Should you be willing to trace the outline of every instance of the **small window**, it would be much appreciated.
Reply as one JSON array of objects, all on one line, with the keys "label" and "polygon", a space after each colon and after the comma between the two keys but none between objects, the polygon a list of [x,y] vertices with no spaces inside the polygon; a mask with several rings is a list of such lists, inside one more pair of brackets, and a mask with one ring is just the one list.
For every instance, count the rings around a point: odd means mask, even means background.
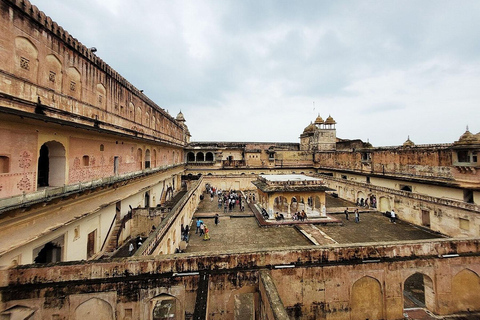
[{"label": "small window", "polygon": [[[98,99],[99,104],[102,104],[103,98],[103,97],[104,96],[100,95],[99,94]],[[118,112],[118,105],[116,105],[116,109]]]},{"label": "small window", "polygon": [[26,70],[30,70],[29,63],[29,59],[22,57],[20,59],[20,66],[21,68]]},{"label": "small window", "polygon": [[477,152],[472,152],[472,162],[476,163],[477,161]]},{"label": "small window", "polygon": [[469,229],[469,220],[467,219],[459,218],[459,225],[460,229],[468,231]]},{"label": "small window", "polygon": [[88,155],[84,155],[83,158],[83,165],[85,166],[89,166],[89,157]]},{"label": "small window", "polygon": [[410,192],[412,192],[413,189],[412,186],[408,185],[400,185],[400,190]]},{"label": "small window", "polygon": [[474,195],[472,190],[464,190],[464,202],[470,203],[474,203]]},{"label": "small window", "polygon": [[370,177],[366,177],[366,183],[370,184],[371,182],[370,181]]},{"label": "small window", "polygon": [[70,91],[76,91],[76,83],[75,81],[71,81],[70,84]]},{"label": "small window", "polygon": [[347,176],[345,175],[341,175],[341,178],[346,180],[347,178]]},{"label": "small window", "polygon": [[9,166],[10,168],[9,159],[10,161],[9,157],[5,156],[0,156],[0,173],[9,173]]},{"label": "small window", "polygon": [[104,146],[102,143],[100,146],[100,151],[104,151]]},{"label": "small window", "polygon": [[458,162],[469,162],[469,158],[468,151],[459,151],[457,152]]},{"label": "small window", "polygon": [[49,78],[48,78],[50,82],[55,83],[56,77],[56,73],[52,71],[50,71],[49,74]]}]

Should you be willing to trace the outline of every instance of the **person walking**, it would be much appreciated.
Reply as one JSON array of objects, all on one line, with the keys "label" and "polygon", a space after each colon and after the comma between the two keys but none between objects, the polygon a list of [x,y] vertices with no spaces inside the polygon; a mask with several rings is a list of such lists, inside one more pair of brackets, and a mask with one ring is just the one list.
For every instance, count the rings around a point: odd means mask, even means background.
[{"label": "person walking", "polygon": [[188,242],[189,230],[189,225],[187,224],[184,229],[184,235],[183,233],[184,239],[184,241]]},{"label": "person walking", "polygon": [[200,227],[203,222],[203,221],[198,218],[197,217],[196,226],[196,230],[195,234],[198,234],[200,230]]},{"label": "person walking", "polygon": [[131,256],[132,255],[134,250],[134,246],[133,243],[130,243],[129,248],[129,255]]},{"label": "person walking", "polygon": [[354,212],[355,214],[355,222],[358,223],[359,223],[360,219],[359,218],[359,212],[357,207]]},{"label": "person walking", "polygon": [[346,220],[349,220],[349,215],[348,208],[346,208],[345,211],[344,210]]},{"label": "person walking", "polygon": [[219,214],[217,213],[216,212],[214,220],[216,226],[217,225],[219,224]]},{"label": "person walking", "polygon": [[209,231],[208,227],[204,224],[203,223],[204,229],[204,239],[203,239],[204,241],[209,240],[210,240]]},{"label": "person walking", "polygon": [[200,225],[200,232],[199,236],[202,236],[204,234],[205,228],[205,224],[202,222]]},{"label": "person walking", "polygon": [[395,209],[392,209],[390,214],[391,218],[391,222],[395,224],[396,224],[396,214],[394,210]]}]

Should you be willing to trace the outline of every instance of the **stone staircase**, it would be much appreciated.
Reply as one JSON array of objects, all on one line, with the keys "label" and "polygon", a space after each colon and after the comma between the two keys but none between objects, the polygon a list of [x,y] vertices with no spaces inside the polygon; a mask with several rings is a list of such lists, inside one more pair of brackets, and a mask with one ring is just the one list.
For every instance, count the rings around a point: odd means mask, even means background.
[{"label": "stone staircase", "polygon": [[122,221],[117,219],[114,226],[111,231],[107,245],[105,249],[105,252],[109,252],[110,253],[116,250],[117,248],[118,242],[118,238],[122,225]]}]

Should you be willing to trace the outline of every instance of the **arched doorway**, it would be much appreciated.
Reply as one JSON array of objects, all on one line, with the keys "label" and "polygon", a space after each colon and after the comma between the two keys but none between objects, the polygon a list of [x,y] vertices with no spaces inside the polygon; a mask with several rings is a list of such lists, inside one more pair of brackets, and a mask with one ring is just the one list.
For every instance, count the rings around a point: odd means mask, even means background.
[{"label": "arched doorway", "polygon": [[152,320],[177,319],[182,318],[181,313],[181,306],[175,297],[167,294],[161,294],[151,299],[151,308]]},{"label": "arched doorway", "polygon": [[288,208],[289,206],[288,199],[282,196],[279,196],[274,199],[273,207],[273,211],[276,212],[284,214],[285,218],[288,213]]},{"label": "arched doorway", "polygon": [[149,208],[150,206],[150,192],[148,191],[146,192],[145,193],[144,198],[144,202],[145,208]]},{"label": "arched doorway", "polygon": [[207,151],[205,160],[208,161],[214,161],[214,157],[212,152],[208,152]]},{"label": "arched doorway", "polygon": [[380,212],[391,211],[390,199],[386,197],[380,197],[379,200],[379,205],[378,207]]},{"label": "arched doorway", "polygon": [[452,280],[452,298],[451,296],[452,306],[457,309],[452,311],[456,312],[475,311],[480,310],[480,277],[473,271],[468,269],[464,269],[454,276]]},{"label": "arched doorway", "polygon": [[147,149],[145,153],[145,169],[150,168],[151,162],[151,154],[149,149]]},{"label": "arched doorway", "polygon": [[378,319],[384,319],[383,312],[383,297],[381,285],[379,281],[369,276],[365,276],[355,282],[352,288],[350,305],[351,305],[351,320]]},{"label": "arched doorway", "polygon": [[112,307],[109,303],[104,300],[96,298],[91,298],[78,306],[75,310],[74,319],[94,319],[92,318],[106,320],[114,319],[114,312]]},{"label": "arched doorway", "polygon": [[38,167],[38,172],[37,183],[38,187],[55,186],[63,186],[65,183],[65,174],[66,162],[65,149],[63,145],[56,141],[49,141],[42,145],[39,152]]},{"label": "arched doorway", "polygon": [[434,311],[435,301],[433,283],[432,279],[428,276],[420,273],[415,273],[407,278],[404,283],[403,295],[404,297],[404,309],[415,308],[426,308],[431,311]]}]

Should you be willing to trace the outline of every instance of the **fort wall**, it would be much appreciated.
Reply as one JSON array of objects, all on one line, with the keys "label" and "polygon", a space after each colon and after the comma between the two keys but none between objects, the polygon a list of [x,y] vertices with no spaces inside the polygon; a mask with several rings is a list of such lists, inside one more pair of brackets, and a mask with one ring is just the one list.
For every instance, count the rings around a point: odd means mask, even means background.
[{"label": "fort wall", "polygon": [[254,312],[262,312],[262,300],[258,301],[260,270],[269,270],[285,309],[290,317],[325,319],[403,318],[403,293],[405,280],[417,273],[422,274],[434,291],[426,295],[426,303],[435,314],[449,314],[466,310],[480,310],[478,295],[480,267],[478,239],[445,240],[368,244],[323,248],[319,247],[217,254],[185,254],[144,258],[100,261],[93,263],[63,263],[45,266],[26,266],[0,271],[0,284],[3,310],[20,306],[35,310],[35,316],[39,318],[55,314],[64,318],[79,313],[78,306],[94,298],[102,300],[110,308],[101,308],[120,314],[132,313],[143,319],[150,319],[153,303],[162,297],[177,300],[177,316],[181,319],[192,313],[198,284],[198,272],[210,274],[208,319],[234,319],[235,299],[244,294],[253,294]]}]

